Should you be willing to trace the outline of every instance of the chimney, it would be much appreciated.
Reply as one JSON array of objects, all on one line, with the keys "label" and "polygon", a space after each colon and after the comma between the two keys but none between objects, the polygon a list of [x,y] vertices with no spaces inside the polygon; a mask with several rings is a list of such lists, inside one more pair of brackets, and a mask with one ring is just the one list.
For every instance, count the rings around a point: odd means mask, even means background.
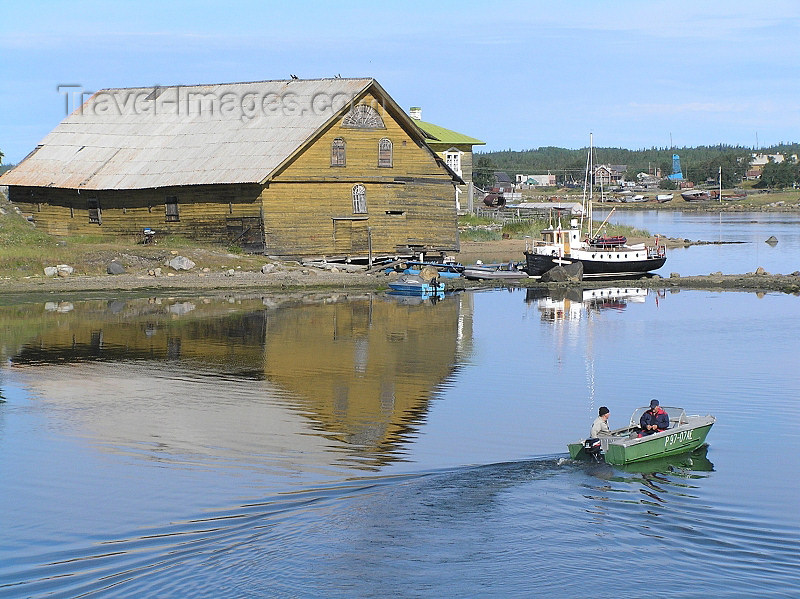
[{"label": "chimney", "polygon": [[422,108],[420,107],[411,107],[409,111],[409,115],[412,119],[417,120],[421,120],[422,112]]}]

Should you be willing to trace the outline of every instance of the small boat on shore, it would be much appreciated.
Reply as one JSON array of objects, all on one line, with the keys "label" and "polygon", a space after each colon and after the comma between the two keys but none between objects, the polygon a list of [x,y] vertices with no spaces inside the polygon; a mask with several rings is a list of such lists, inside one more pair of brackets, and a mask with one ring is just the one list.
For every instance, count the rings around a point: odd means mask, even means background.
[{"label": "small boat on shore", "polygon": [[422,277],[418,275],[407,274],[403,274],[395,281],[388,282],[388,286],[394,291],[418,294],[433,294],[445,291],[445,285],[436,279],[426,280]]},{"label": "small boat on shore", "polygon": [[423,269],[427,267],[431,267],[437,269],[439,278],[459,278],[465,267],[459,263],[451,262],[432,262],[407,260],[408,261],[397,261],[384,269],[387,274],[393,271],[400,272],[405,274],[420,275]]},{"label": "small boat on shore", "polygon": [[674,196],[674,194],[657,194],[656,198],[657,202],[661,203],[665,203],[673,200]]},{"label": "small boat on shore", "polygon": [[687,202],[706,201],[712,198],[707,190],[694,189],[690,189],[681,193],[681,197]]},{"label": "small boat on shore", "polygon": [[507,262],[509,263],[478,265],[478,264],[465,266],[461,276],[471,280],[513,280],[527,278],[528,276],[527,272],[519,268],[519,264],[515,262]]},{"label": "small boat on shore", "polygon": [[720,192],[716,190],[712,190],[710,193],[710,199],[715,200],[719,200],[721,195],[722,201],[737,201],[746,199],[747,195],[745,192],[737,192],[726,194],[727,193],[720,194]]},{"label": "small boat on shore", "polygon": [[681,454],[692,451],[704,444],[707,435],[716,420],[713,415],[687,415],[683,408],[663,406],[669,417],[670,425],[668,429],[639,438],[639,422],[642,415],[649,407],[636,408],[627,426],[611,431],[611,435],[592,439],[584,439],[568,445],[571,459],[592,459],[614,465],[622,465]]}]

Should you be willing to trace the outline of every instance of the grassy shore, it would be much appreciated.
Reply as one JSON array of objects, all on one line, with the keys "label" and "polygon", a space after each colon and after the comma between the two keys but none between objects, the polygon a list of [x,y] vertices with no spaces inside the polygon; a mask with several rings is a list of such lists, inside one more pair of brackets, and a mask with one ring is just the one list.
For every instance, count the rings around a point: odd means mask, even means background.
[{"label": "grassy shore", "polygon": [[[322,269],[308,267],[296,262],[276,262],[270,274],[262,274],[261,267],[270,261],[264,256],[244,254],[235,248],[200,243],[175,237],[163,239],[156,245],[142,245],[133,238],[119,238],[112,242],[100,237],[53,237],[38,231],[0,195],[0,293],[73,293],[87,291],[115,292],[178,289],[210,290],[279,289],[385,289],[388,282],[383,273],[349,272],[344,268]],[[492,220],[469,217],[460,221],[461,250],[456,259],[462,263],[522,261],[527,237],[539,238],[539,230],[547,225],[546,221],[498,224]],[[719,286],[730,289],[768,289],[798,292],[798,279],[735,276],[700,279],[664,279],[663,285],[689,287]],[[622,226],[615,226],[603,231],[611,235],[624,235],[634,242],[650,240],[649,232]],[[173,272],[164,264],[177,253],[190,258],[197,266],[190,272]],[[76,270],[68,277],[46,277],[43,268],[67,263]],[[127,271],[124,275],[107,275],[106,268],[112,260],[121,263]],[[482,286],[471,282],[459,282],[456,287]],[[163,276],[155,277],[148,272],[161,268]],[[539,285],[531,279],[518,284],[522,286]],[[684,244],[683,240],[667,240],[668,244]],[[658,279],[647,285],[658,285]]]}]

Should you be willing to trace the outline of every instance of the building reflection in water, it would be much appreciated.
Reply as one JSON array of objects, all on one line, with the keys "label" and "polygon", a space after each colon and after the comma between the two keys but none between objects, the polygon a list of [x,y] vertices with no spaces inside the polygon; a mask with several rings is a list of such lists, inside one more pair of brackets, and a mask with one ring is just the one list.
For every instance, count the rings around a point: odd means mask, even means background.
[{"label": "building reflection in water", "polygon": [[431,400],[471,350],[472,295],[460,294],[434,303],[373,293],[349,294],[168,298],[71,302],[68,309],[57,303],[0,308],[0,324],[12,324],[12,333],[1,349],[14,370],[37,397],[65,406],[85,409],[81,433],[116,449],[158,441],[160,454],[221,452],[230,457],[293,449],[321,462],[342,461],[369,469],[402,457],[405,445],[425,419]]}]

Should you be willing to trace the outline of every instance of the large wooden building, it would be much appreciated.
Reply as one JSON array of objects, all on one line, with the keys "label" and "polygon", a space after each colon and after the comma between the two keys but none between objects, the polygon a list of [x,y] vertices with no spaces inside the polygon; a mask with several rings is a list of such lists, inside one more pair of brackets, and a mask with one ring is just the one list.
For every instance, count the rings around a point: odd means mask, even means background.
[{"label": "large wooden building", "polygon": [[20,164],[0,178],[0,184],[9,186],[9,198],[41,229],[53,235],[141,236],[144,229],[153,229],[158,236],[176,234],[195,239],[232,243],[275,257],[347,259],[459,251],[454,187],[465,182],[426,143],[426,135],[374,79],[288,80],[198,86],[110,89],[97,92],[56,127]]}]

